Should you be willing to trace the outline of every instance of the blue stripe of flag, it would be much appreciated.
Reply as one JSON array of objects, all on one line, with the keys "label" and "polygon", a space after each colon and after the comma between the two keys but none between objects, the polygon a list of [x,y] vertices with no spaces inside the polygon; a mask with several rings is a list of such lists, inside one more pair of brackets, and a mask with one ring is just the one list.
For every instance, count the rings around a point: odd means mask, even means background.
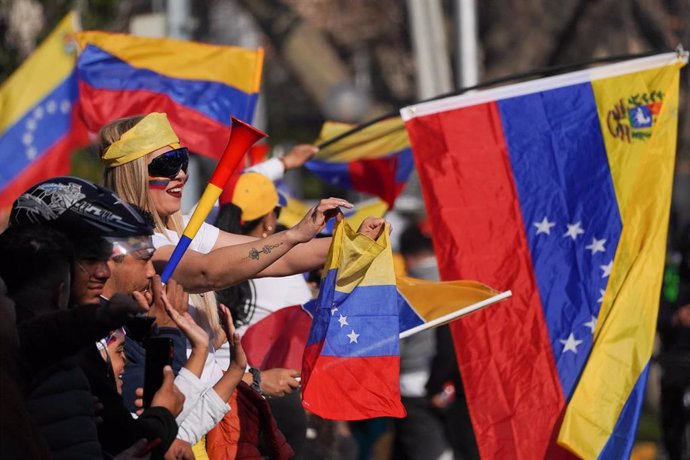
[{"label": "blue stripe of flag", "polygon": [[75,74],[72,73],[34,106],[29,110],[16,122],[0,135],[0,190],[6,186],[67,134],[71,131],[72,108],[78,96],[78,91]]},{"label": "blue stripe of flag", "polygon": [[80,80],[95,88],[104,90],[139,91],[147,91],[164,94],[177,103],[198,111],[222,124],[229,125],[230,113],[244,120],[251,119],[257,95],[249,94],[225,84],[211,81],[192,80],[168,77],[147,69],[135,67],[90,43],[81,54],[77,63],[78,75]]},{"label": "blue stripe of flag", "polygon": [[[621,221],[591,85],[586,83],[500,101],[498,104],[531,257],[553,351],[564,393],[569,398],[592,346],[592,329],[585,325],[598,315],[601,295],[608,282],[603,269],[613,259],[621,232]],[[606,240],[603,252],[594,252],[585,248],[593,242],[593,238]],[[578,224],[585,233],[578,234],[575,240],[567,236],[568,226]],[[538,233],[537,223],[544,222],[545,217],[551,223],[550,234]],[[566,351],[564,343],[570,336],[577,351]]]}]

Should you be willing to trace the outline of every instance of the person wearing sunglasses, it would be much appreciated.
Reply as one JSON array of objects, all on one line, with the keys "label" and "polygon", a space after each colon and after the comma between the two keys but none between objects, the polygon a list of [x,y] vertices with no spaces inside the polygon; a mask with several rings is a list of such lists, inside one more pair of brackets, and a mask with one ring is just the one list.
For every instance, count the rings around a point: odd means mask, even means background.
[{"label": "person wearing sunglasses", "polygon": [[[104,184],[125,200],[153,214],[156,228],[154,243],[157,249],[152,259],[158,269],[162,269],[172,253],[187,222],[180,212],[180,202],[186,180],[186,153],[169,123],[165,113],[152,113],[145,116],[137,116],[113,121],[102,128],[100,134],[102,163],[105,167]],[[253,277],[282,276],[300,273],[322,266],[325,261],[330,244],[330,239],[314,239],[329,218],[336,215],[340,206],[351,208],[351,204],[343,199],[330,198],[322,200],[306,214],[302,221],[290,229],[270,235],[262,239],[222,231],[211,225],[203,224],[177,268],[173,276],[189,293],[200,294],[225,288]],[[219,347],[225,339],[221,328],[214,296],[191,296],[193,317],[208,331],[214,346]],[[359,230],[374,238],[384,229],[385,220],[372,218],[363,223]],[[211,384],[223,373],[216,364],[215,376],[210,378]]]}]

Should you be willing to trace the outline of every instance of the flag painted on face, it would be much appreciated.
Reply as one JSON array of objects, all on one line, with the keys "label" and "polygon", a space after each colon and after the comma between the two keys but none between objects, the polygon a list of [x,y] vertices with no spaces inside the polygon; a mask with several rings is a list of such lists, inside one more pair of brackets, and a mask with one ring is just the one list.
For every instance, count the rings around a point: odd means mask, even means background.
[{"label": "flag painted on face", "polygon": [[571,451],[583,458],[620,458],[629,456],[637,426],[653,344],[663,268],[672,185],[677,127],[679,70],[688,58],[670,53],[422,104],[401,110],[410,137],[433,232],[442,279],[474,278],[501,289],[511,289],[514,297],[504,305],[458,320],[452,327],[471,416],[482,458],[548,458]]},{"label": "flag painted on face", "polygon": [[[403,189],[413,168],[413,161],[408,137],[401,118],[395,117],[377,123],[330,145],[320,150],[313,160],[308,161],[305,166],[313,173],[330,184],[378,196],[392,208],[395,200]],[[329,140],[353,128],[352,125],[328,121],[324,124],[316,144]]]},{"label": "flag painted on face", "polygon": [[302,370],[303,404],[306,409],[324,418],[339,420],[354,420],[385,416],[404,417],[405,411],[400,400],[399,377],[399,326],[397,296],[391,249],[386,228],[376,242],[354,231],[345,221],[341,221],[336,227],[326,264],[309,337],[304,352]]},{"label": "flag painted on face", "polygon": [[8,206],[31,185],[48,178],[67,174],[70,169],[70,156],[72,151],[87,144],[86,132],[75,116],[78,94],[75,70],[76,54],[72,36],[76,29],[78,20],[75,13],[69,13],[56,28],[10,77],[0,86],[0,165],[0,208]]},{"label": "flag painted on face", "polygon": [[105,124],[118,118],[155,112],[165,112],[182,143],[196,153],[217,159],[222,155],[229,135],[232,116],[251,123],[257,101],[263,63],[263,49],[251,50],[236,47],[211,45],[170,39],[137,37],[130,35],[88,31],[77,35],[81,50],[77,66],[84,120],[91,131],[96,132]]}]

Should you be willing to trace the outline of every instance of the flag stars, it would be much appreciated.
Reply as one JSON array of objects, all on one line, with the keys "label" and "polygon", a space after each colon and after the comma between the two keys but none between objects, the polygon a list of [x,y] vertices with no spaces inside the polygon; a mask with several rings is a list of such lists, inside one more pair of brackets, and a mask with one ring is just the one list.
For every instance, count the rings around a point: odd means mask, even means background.
[{"label": "flag stars", "polygon": [[361,334],[357,334],[354,330],[351,330],[351,333],[347,335],[350,341],[349,343],[358,343],[357,340],[360,335]]},{"label": "flag stars", "polygon": [[338,320],[339,323],[341,328],[345,326],[350,324],[347,322],[347,316],[340,314],[340,316]]},{"label": "flag stars", "polygon": [[46,105],[46,109],[49,114],[53,114],[56,112],[57,108],[57,103],[53,100],[49,100]]},{"label": "flag stars", "polygon": [[573,332],[570,334],[566,340],[559,340],[560,343],[564,345],[563,353],[570,351],[577,354],[577,347],[584,341],[575,339]]},{"label": "flag stars", "polygon": [[37,153],[37,151],[35,147],[33,146],[29,146],[26,151],[26,157],[31,160],[32,160],[36,157]]},{"label": "flag stars", "polygon": [[590,321],[586,323],[583,325],[591,329],[591,333],[594,334],[595,331],[597,318],[593,316],[592,316]]},{"label": "flag stars", "polygon": [[42,106],[38,106],[34,111],[33,113],[33,117],[39,120],[43,117],[44,113],[44,110]]},{"label": "flag stars", "polygon": [[71,104],[69,100],[65,99],[60,102],[60,110],[63,114],[67,114],[70,110],[71,108]]},{"label": "flag stars", "polygon": [[334,315],[338,310],[337,306],[334,304],[333,304],[330,310],[331,311],[331,315]]},{"label": "flag stars", "polygon": [[597,240],[596,238],[593,238],[591,244],[585,247],[586,249],[590,250],[592,255],[593,255],[598,252],[605,252],[604,244],[606,243],[606,239]]},{"label": "flag stars", "polygon": [[600,265],[600,269],[602,270],[602,278],[610,277],[609,276],[612,270],[613,265],[613,261],[610,261],[608,264],[604,265]]},{"label": "flag stars", "polygon": [[22,137],[22,142],[25,146],[29,146],[32,144],[33,140],[33,134],[30,132],[25,132]]},{"label": "flag stars", "polygon": [[579,220],[577,223],[573,224],[569,224],[567,225],[568,229],[566,233],[562,236],[565,237],[570,237],[574,242],[578,237],[579,235],[584,233],[585,232],[583,228],[581,227],[581,223]]},{"label": "flag stars", "polygon": [[550,222],[546,216],[545,216],[541,222],[536,222],[532,224],[537,228],[537,235],[543,233],[550,235],[551,226],[552,227],[556,225],[555,222]]},{"label": "flag stars", "polygon": [[31,118],[27,121],[26,125],[26,129],[29,131],[33,131],[36,130],[37,126],[37,123],[35,119]]},{"label": "flag stars", "polygon": [[605,293],[605,290],[603,289],[599,289],[600,296],[597,300],[598,303],[604,302],[603,301]]}]

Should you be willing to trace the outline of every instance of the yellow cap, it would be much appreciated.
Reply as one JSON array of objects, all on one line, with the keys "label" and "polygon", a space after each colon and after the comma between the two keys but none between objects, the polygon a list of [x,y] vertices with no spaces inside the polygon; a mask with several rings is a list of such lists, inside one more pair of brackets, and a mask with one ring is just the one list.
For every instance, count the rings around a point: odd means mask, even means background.
[{"label": "yellow cap", "polygon": [[242,209],[241,219],[246,222],[254,220],[269,214],[281,202],[277,191],[272,181],[264,175],[258,173],[250,172],[241,175],[236,184],[233,195],[232,203]]}]

